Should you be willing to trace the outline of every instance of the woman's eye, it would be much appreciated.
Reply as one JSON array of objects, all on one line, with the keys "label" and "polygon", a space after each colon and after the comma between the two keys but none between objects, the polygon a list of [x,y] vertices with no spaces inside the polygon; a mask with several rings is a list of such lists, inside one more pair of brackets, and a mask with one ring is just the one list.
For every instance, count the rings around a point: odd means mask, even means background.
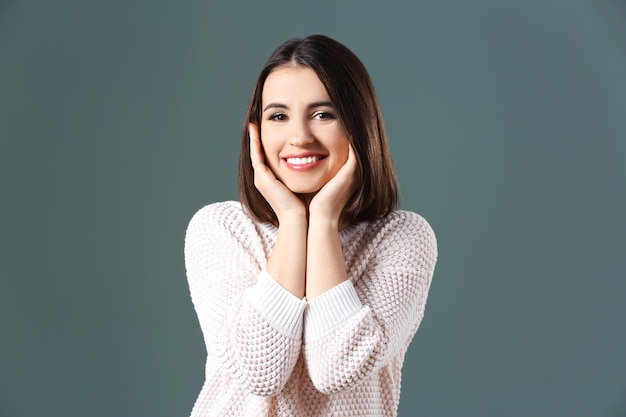
[{"label": "woman's eye", "polygon": [[277,113],[270,116],[269,120],[279,121],[283,121],[287,119],[287,115],[281,113]]},{"label": "woman's eye", "polygon": [[317,112],[312,116],[316,119],[321,120],[330,120],[335,118],[334,115],[328,112],[327,112],[319,111],[321,112]]}]

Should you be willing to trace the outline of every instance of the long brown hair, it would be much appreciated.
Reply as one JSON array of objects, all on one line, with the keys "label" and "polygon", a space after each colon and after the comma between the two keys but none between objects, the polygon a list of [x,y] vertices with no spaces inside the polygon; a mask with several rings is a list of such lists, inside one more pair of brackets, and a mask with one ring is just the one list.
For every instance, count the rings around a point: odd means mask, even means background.
[{"label": "long brown hair", "polygon": [[357,160],[360,185],[343,210],[342,217],[349,225],[361,221],[372,221],[387,214],[395,208],[398,198],[397,180],[387,142],[383,120],[373,84],[367,70],[355,54],[339,42],[322,35],[312,35],[302,39],[291,39],[276,49],[260,72],[248,106],[241,137],[241,151],[239,165],[239,191],[241,203],[250,214],[259,221],[277,224],[277,217],[271,207],[254,185],[254,173],[249,155],[250,153],[248,123],[255,123],[260,128],[262,91],[266,79],[273,70],[284,65],[302,66],[312,69],[325,87],[352,146]]}]

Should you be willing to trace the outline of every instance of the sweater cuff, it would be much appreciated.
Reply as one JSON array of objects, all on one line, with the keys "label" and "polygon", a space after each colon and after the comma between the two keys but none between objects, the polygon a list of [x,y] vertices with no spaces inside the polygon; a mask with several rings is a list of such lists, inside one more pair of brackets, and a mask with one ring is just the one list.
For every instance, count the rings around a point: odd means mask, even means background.
[{"label": "sweater cuff", "polygon": [[360,311],[363,307],[361,302],[351,281],[347,280],[310,301],[304,319],[305,323],[304,326],[305,338],[311,340],[323,336]]},{"label": "sweater cuff", "polygon": [[260,274],[256,285],[250,288],[246,292],[245,297],[250,304],[273,326],[282,333],[288,337],[298,339],[302,338],[303,314],[307,304],[306,301],[299,299],[285,289],[264,270]]}]

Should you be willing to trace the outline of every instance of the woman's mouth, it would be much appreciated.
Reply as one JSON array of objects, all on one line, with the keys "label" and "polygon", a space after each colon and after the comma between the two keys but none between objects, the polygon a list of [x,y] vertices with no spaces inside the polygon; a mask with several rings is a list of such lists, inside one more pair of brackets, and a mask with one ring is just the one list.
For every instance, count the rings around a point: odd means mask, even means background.
[{"label": "woman's mouth", "polygon": [[322,160],[326,158],[325,156],[321,155],[310,155],[306,156],[290,156],[282,159],[287,167],[288,168],[295,171],[305,171],[310,170],[314,168],[320,164]]}]

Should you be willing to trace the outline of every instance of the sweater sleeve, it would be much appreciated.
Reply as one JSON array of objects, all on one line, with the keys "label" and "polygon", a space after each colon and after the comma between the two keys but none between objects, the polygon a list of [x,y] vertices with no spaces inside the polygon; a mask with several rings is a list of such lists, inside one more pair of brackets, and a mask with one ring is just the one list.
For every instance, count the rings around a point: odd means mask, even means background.
[{"label": "sweater sleeve", "polygon": [[185,239],[185,261],[191,297],[201,326],[208,352],[215,355],[219,363],[244,389],[256,395],[269,396],[279,393],[287,381],[300,354],[302,337],[302,319],[306,302],[295,297],[283,288],[262,269],[261,242],[259,236],[251,232],[255,228],[248,218],[232,206],[222,203],[204,207],[194,215],[189,224]]},{"label": "sweater sleeve", "polygon": [[345,390],[359,383],[405,352],[423,317],[427,296],[437,257],[436,241],[433,231],[425,220],[415,213],[400,212],[377,232],[367,249],[359,253],[348,274],[350,279],[309,302],[309,307],[305,315],[304,332],[304,353],[310,376],[317,389],[328,394]]}]

